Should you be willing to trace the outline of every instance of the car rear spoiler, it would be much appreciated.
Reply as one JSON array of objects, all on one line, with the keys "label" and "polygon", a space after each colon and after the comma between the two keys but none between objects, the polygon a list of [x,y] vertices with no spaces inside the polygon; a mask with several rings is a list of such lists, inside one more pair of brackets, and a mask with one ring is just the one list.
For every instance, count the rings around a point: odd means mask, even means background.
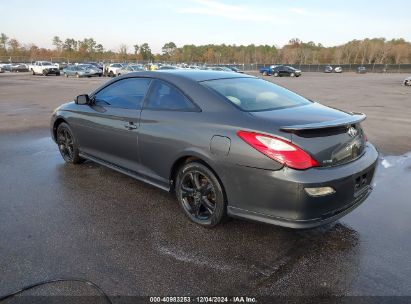
[{"label": "car rear spoiler", "polygon": [[348,113],[352,115],[350,116],[335,120],[328,121],[301,125],[285,126],[281,127],[280,130],[287,132],[292,132],[306,130],[329,128],[342,126],[354,124],[364,121],[366,119],[366,115],[363,113]]}]

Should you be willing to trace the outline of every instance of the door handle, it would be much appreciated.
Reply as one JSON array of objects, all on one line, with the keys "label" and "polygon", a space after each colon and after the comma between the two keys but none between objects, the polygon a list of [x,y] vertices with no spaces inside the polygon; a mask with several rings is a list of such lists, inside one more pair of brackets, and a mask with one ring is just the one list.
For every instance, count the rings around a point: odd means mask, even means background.
[{"label": "door handle", "polygon": [[125,124],[124,127],[129,130],[137,129],[137,124],[136,126],[133,122],[129,122]]}]

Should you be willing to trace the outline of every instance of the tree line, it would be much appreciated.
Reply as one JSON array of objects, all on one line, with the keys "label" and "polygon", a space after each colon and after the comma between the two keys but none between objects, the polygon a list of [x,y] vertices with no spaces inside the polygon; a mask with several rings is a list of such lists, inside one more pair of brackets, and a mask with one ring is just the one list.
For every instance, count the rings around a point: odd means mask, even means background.
[{"label": "tree line", "polygon": [[117,50],[108,50],[100,43],[91,38],[80,40],[69,38],[62,39],[58,36],[53,37],[52,42],[53,48],[42,48],[33,43],[29,44],[23,44],[15,38],[10,38],[2,32],[0,38],[0,60],[9,57],[15,57],[26,58],[30,60],[56,58],[72,61],[92,60],[101,61],[111,60],[126,61],[166,61],[173,62],[221,64],[252,64],[256,63],[263,64],[277,63],[294,64],[398,64],[411,63],[411,43],[401,38],[389,40],[382,38],[377,38],[358,40],[353,40],[338,46],[326,47],[319,43],[309,42],[304,42],[296,38],[292,39],[281,48],[274,45],[229,45],[223,44],[217,45],[211,44],[198,46],[191,44],[179,47],[173,42],[165,43],[160,53],[154,54],[147,42],[130,46],[122,43]]}]

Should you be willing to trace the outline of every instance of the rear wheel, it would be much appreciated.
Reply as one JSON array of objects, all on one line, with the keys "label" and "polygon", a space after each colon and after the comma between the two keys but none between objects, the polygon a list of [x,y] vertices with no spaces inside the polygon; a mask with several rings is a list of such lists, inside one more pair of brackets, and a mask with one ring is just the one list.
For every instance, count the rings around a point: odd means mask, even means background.
[{"label": "rear wheel", "polygon": [[265,70],[262,74],[263,76],[267,76],[268,74]]},{"label": "rear wheel", "polygon": [[108,77],[114,77],[114,74],[111,70],[108,75],[110,76]]},{"label": "rear wheel", "polygon": [[221,222],[225,215],[226,211],[226,205],[222,186],[216,176],[209,168],[198,162],[192,162],[186,164],[180,168],[176,180],[176,196],[184,212],[194,223],[207,227],[212,227]]},{"label": "rear wheel", "polygon": [[77,78],[81,77],[80,76],[77,72],[75,76],[77,77],[75,78]]},{"label": "rear wheel", "polygon": [[64,75],[67,79],[68,77],[67,73],[64,73]]},{"label": "rear wheel", "polygon": [[43,70],[42,74],[43,76],[47,76],[48,72],[47,68],[46,70]]},{"label": "rear wheel", "polygon": [[33,69],[31,71],[33,76],[34,74],[35,76],[35,73]]},{"label": "rear wheel", "polygon": [[56,138],[60,153],[65,161],[68,163],[77,164],[84,162],[84,159],[79,156],[78,144],[69,125],[66,123],[62,123],[57,127]]}]

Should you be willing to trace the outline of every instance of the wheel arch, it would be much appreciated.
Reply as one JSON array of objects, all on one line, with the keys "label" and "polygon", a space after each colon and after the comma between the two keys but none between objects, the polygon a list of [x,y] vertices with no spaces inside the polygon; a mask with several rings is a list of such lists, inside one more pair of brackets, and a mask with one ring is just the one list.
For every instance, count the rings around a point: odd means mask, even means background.
[{"label": "wheel arch", "polygon": [[204,157],[195,153],[190,153],[185,155],[181,156],[177,159],[176,159],[171,168],[169,177],[170,185],[170,192],[174,192],[175,190],[175,182],[179,168],[184,165],[188,163],[196,161],[207,167],[215,176],[219,182],[221,186],[223,193],[224,199],[227,203],[227,196],[224,184],[221,179],[219,175],[213,167],[209,164],[210,162]]},{"label": "wheel arch", "polygon": [[59,117],[54,121],[52,131],[53,138],[55,141],[57,137],[57,130],[58,126],[62,123],[64,123],[68,124],[66,120],[64,118],[60,117]]}]

